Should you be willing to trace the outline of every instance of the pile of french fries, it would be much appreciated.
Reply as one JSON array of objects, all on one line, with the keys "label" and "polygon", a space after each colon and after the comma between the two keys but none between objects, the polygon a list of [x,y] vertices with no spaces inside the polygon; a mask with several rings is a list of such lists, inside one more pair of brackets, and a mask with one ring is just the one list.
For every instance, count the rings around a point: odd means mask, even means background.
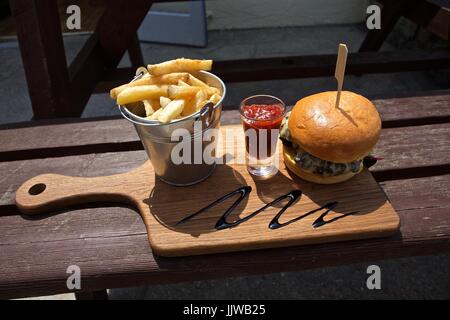
[{"label": "pile of french fries", "polygon": [[112,89],[110,93],[111,98],[116,100],[118,105],[130,106],[129,111],[145,108],[145,117],[150,120],[155,120],[165,123],[188,116],[198,111],[208,102],[218,103],[221,98],[221,93],[219,89],[210,86],[190,73],[201,70],[211,71],[212,64],[212,60],[196,60],[181,58],[147,66],[147,72],[139,79]]}]

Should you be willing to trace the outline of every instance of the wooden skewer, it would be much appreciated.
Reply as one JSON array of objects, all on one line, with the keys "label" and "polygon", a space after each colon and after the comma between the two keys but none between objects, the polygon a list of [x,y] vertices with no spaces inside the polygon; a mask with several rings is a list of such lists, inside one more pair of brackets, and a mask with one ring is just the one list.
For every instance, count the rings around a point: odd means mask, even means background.
[{"label": "wooden skewer", "polygon": [[341,93],[343,86],[344,77],[346,65],[348,50],[345,44],[339,44],[339,47],[337,59],[335,73],[335,77],[337,80],[338,84],[338,88],[335,106],[338,109],[339,105]]}]

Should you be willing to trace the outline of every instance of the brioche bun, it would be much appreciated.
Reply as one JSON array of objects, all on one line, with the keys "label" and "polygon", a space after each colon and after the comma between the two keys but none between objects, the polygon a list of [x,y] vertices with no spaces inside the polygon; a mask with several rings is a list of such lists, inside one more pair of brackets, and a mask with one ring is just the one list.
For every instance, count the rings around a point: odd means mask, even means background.
[{"label": "brioche bun", "polygon": [[[374,105],[365,97],[349,91],[342,91],[339,106],[335,107],[337,91],[330,91],[316,94],[306,97],[298,101],[292,110],[288,122],[288,126],[292,140],[308,153],[321,159],[337,163],[346,163],[363,158],[373,149],[379,137],[381,129],[381,119]],[[296,173],[301,170],[298,175],[310,181],[319,179],[321,181],[312,181],[319,183],[335,183],[333,182],[320,182],[323,180],[327,181],[336,180],[343,181],[352,177],[354,173],[345,174],[337,176],[324,178],[317,176],[302,170],[290,160],[286,160],[287,166]],[[313,177],[306,176],[311,174]]]},{"label": "brioche bun", "polygon": [[350,172],[352,171],[335,176],[324,177],[315,174],[304,170],[299,166],[296,163],[294,159],[296,153],[294,149],[287,146],[283,146],[283,156],[286,167],[296,175],[304,180],[315,183],[320,184],[333,184],[343,182],[350,179],[358,173]]}]

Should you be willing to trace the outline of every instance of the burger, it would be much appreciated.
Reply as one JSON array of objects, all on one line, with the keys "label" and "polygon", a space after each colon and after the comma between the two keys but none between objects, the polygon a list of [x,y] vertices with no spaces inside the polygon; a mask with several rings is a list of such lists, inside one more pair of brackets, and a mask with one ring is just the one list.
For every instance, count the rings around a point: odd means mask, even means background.
[{"label": "burger", "polygon": [[364,166],[373,165],[376,161],[371,152],[380,137],[381,123],[380,117],[374,105],[365,97],[349,91],[341,91],[340,104],[336,106],[337,91],[329,91],[316,94],[306,97],[298,101],[290,113],[283,119],[280,130],[280,137],[283,142],[283,156],[287,168],[302,179],[315,183],[328,184],[343,182],[351,178],[363,170]]}]

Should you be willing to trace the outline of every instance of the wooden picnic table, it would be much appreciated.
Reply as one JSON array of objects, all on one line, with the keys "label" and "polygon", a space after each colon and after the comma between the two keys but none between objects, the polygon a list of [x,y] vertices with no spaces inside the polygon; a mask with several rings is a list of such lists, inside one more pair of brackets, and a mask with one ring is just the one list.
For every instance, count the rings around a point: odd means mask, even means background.
[{"label": "wooden picnic table", "polygon": [[[80,176],[107,175],[126,171],[141,164],[147,157],[132,125],[120,118],[98,120],[45,120],[22,125],[0,126],[0,169],[2,173],[0,187],[0,298],[9,298],[52,294],[66,292],[67,266],[77,264],[82,270],[82,289],[84,293],[112,288],[161,283],[167,283],[295,270],[345,264],[406,256],[424,255],[450,251],[450,92],[442,92],[433,95],[374,101],[383,119],[383,130],[374,154],[386,159],[377,163],[371,170],[401,217],[401,230],[397,235],[387,238],[222,254],[175,258],[164,258],[153,255],[147,239],[146,229],[138,213],[131,207],[107,203],[69,208],[61,212],[34,216],[21,215],[14,204],[15,190],[26,180],[39,174],[50,172]],[[223,111],[222,125],[240,122],[237,110]]]}]

